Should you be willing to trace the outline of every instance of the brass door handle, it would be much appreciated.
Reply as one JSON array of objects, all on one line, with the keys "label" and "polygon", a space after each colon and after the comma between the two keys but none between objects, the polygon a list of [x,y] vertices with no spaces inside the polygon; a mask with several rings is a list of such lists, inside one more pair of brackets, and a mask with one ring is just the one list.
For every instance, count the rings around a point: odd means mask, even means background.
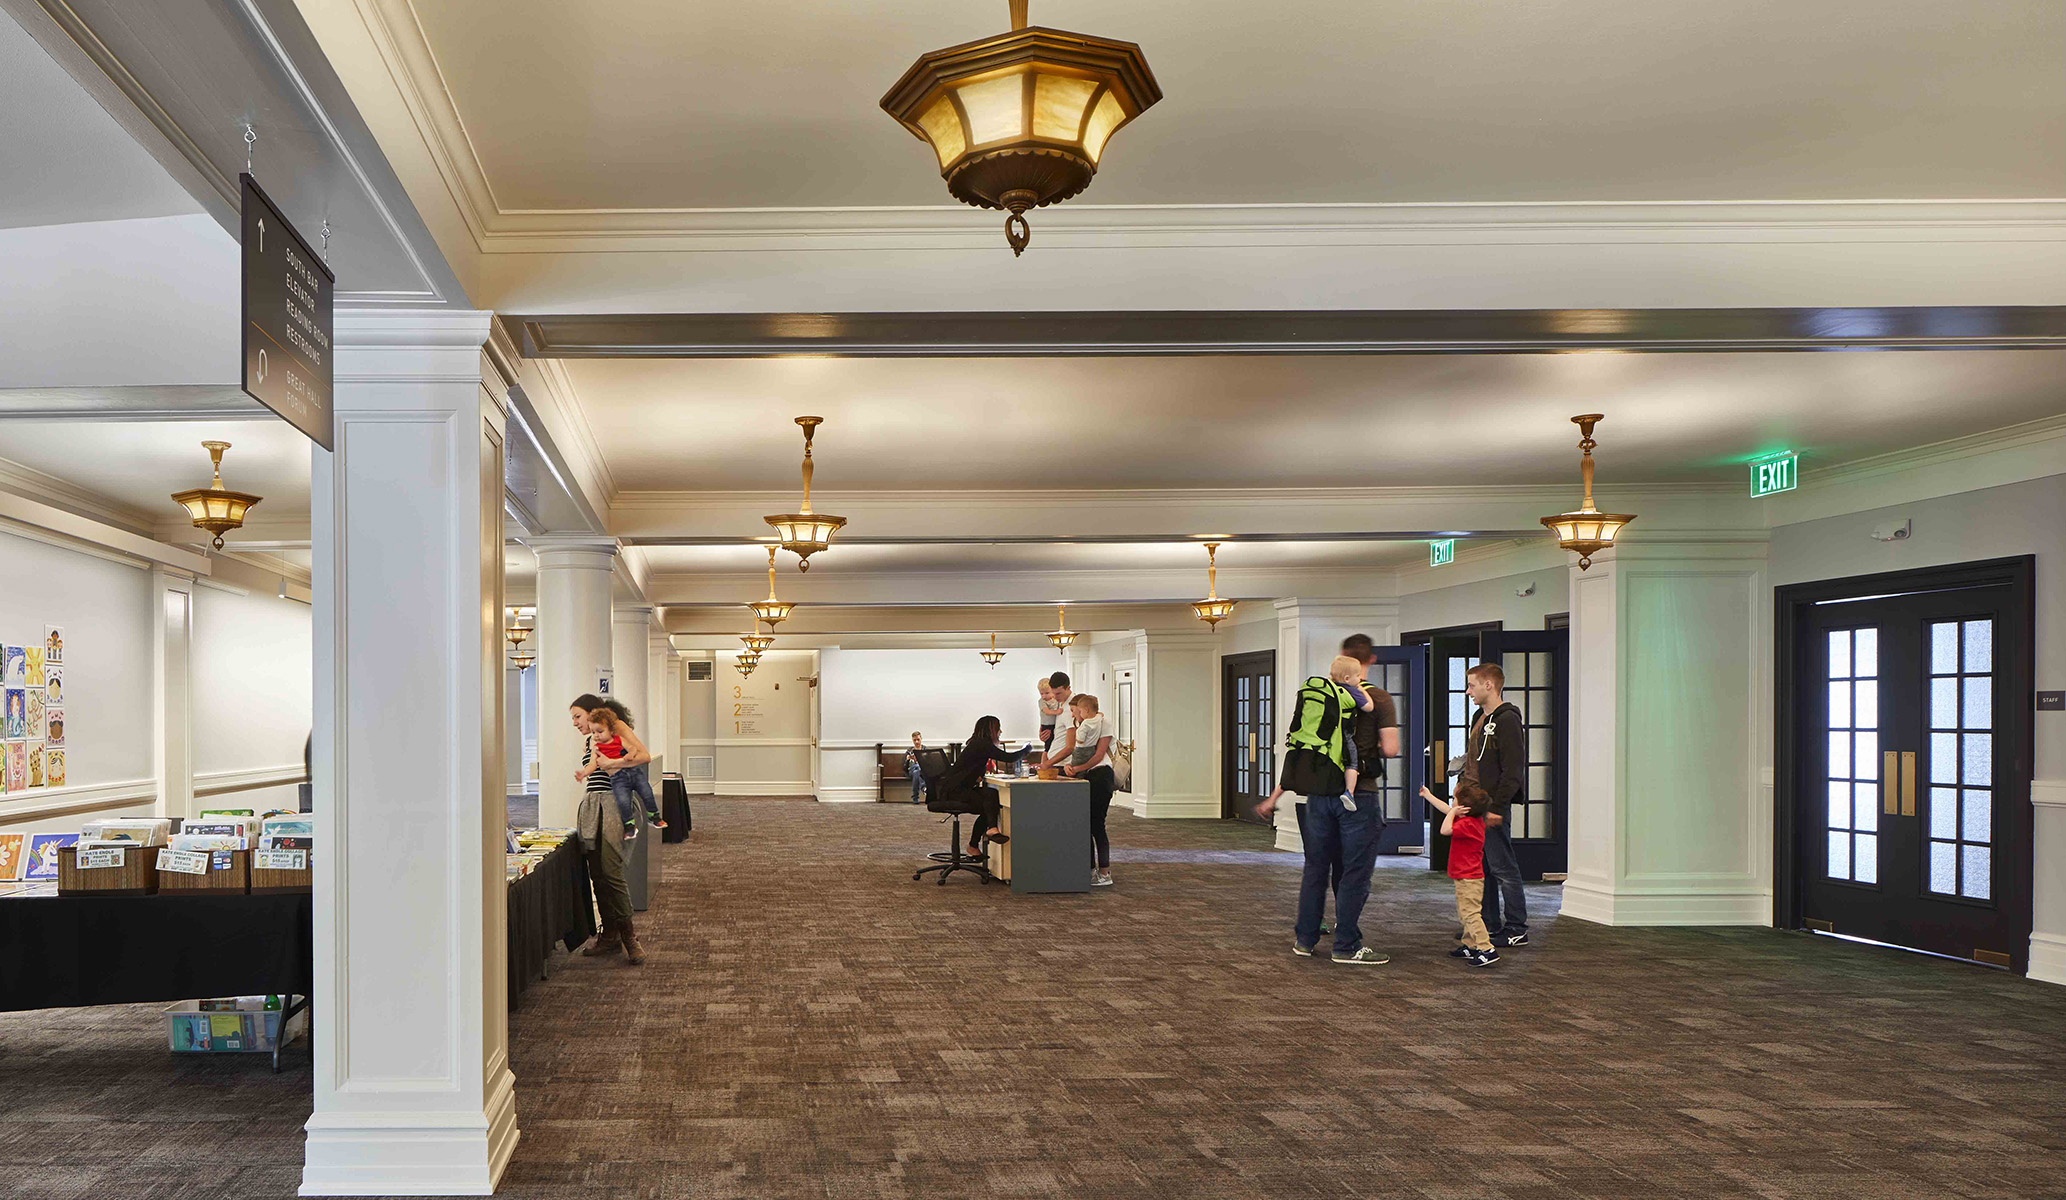
[{"label": "brass door handle", "polygon": [[1900,782],[1898,772],[1898,751],[1888,750],[1883,753],[1882,775],[1883,811],[1885,815],[1897,815],[1900,810]]},{"label": "brass door handle", "polygon": [[1901,816],[1913,818],[1916,814],[1915,791],[1915,751],[1901,752]]}]

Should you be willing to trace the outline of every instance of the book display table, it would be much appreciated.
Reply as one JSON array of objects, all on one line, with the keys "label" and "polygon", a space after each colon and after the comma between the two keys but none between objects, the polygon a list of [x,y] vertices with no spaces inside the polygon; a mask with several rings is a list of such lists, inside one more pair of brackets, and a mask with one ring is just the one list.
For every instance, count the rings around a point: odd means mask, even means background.
[{"label": "book display table", "polygon": [[313,984],[312,899],[309,895],[222,895],[12,897],[0,901],[0,945],[10,948],[10,969],[0,973],[0,1011],[185,1000],[200,997],[277,994],[289,1000],[288,1014],[306,1005]]},{"label": "book display table", "polygon": [[573,952],[597,933],[588,875],[578,838],[568,838],[526,874],[510,882],[507,889],[508,1003],[514,1009],[521,994],[531,983],[547,977],[547,965],[555,942]]}]

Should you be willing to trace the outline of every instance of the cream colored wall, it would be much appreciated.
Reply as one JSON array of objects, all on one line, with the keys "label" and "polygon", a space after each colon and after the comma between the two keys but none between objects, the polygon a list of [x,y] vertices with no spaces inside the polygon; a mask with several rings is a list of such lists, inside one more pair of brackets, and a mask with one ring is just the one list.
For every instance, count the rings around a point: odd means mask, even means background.
[{"label": "cream colored wall", "polygon": [[[714,721],[716,794],[743,796],[812,794],[811,690],[806,680],[815,673],[813,653],[770,651],[751,676],[741,677],[727,656],[718,657]],[[744,706],[756,706],[758,716],[745,715]]]},{"label": "cream colored wall", "polygon": [[[1568,572],[1560,567],[1531,570],[1400,595],[1401,630],[1412,631],[1497,621],[1507,630],[1542,630],[1547,615],[1570,612],[1570,589]],[[1435,568],[1422,581],[1441,580],[1444,568]],[[1532,585],[1534,594],[1523,597],[1516,592]]]}]

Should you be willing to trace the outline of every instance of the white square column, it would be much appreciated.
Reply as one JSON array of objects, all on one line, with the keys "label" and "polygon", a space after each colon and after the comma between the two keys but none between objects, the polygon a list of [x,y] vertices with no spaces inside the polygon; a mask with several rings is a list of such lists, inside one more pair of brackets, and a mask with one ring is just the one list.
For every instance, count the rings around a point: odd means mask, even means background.
[{"label": "white square column", "polygon": [[541,827],[573,828],[583,787],[573,776],[581,764],[585,741],[572,729],[567,708],[579,695],[603,692],[603,679],[609,678],[614,692],[611,598],[618,545],[613,539],[584,536],[542,536],[527,539],[537,558],[536,613],[539,702],[539,799]]},{"label": "white square column", "polygon": [[678,664],[666,636],[655,626],[649,626],[647,638],[647,697],[640,710],[647,715],[642,725],[643,737],[655,759],[650,773],[657,796],[663,772],[677,769],[679,732],[678,723],[680,683]]},{"label": "white square column", "polygon": [[[1358,633],[1368,635],[1377,646],[1399,644],[1399,605],[1396,599],[1343,601],[1285,598],[1274,601],[1278,622],[1275,680],[1275,732],[1279,764],[1282,760],[1284,740],[1295,713],[1297,694],[1307,677],[1325,674],[1345,638]],[[1275,814],[1275,848],[1295,852],[1304,851],[1293,799],[1281,803]]]},{"label": "white square column", "polygon": [[187,818],[197,815],[193,771],[191,663],[194,576],[188,572],[162,567],[152,570],[153,626],[153,772],[157,798],[156,815]]},{"label": "white square column", "polygon": [[651,653],[649,632],[654,610],[649,606],[623,606],[612,609],[612,646],[613,686],[615,697],[633,712],[634,725],[641,732],[642,740],[649,740],[659,724],[658,715],[651,705],[650,682]]},{"label": "white square column", "polygon": [[[1221,810],[1218,757],[1214,752],[1219,717],[1214,707],[1219,639],[1215,634],[1187,629],[1176,631],[1145,630],[1136,636],[1135,673],[1137,732],[1133,761],[1133,799],[1135,815],[1146,818],[1220,818]],[[1100,697],[1102,707],[1110,698]]]},{"label": "white square column", "polygon": [[1571,566],[1569,873],[1564,888],[1562,915],[1609,925],[1766,925],[1772,918],[1772,806],[1759,770],[1770,735],[1757,715],[1770,686],[1770,596],[1762,541],[1627,544],[1596,557],[1587,571]]},{"label": "white square column", "polygon": [[308,1124],[302,1195],[474,1195],[491,1193],[517,1142],[514,1084],[507,1049],[501,704],[504,382],[485,364],[486,312],[350,312],[339,314],[336,331],[335,452],[312,452],[315,856],[314,1112]]}]

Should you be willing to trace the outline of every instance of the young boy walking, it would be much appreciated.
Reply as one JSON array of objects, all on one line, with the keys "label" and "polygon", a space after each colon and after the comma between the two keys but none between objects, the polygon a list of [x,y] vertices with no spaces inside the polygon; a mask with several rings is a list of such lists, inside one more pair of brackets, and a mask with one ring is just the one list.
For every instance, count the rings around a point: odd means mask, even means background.
[{"label": "young boy walking", "polygon": [[1457,913],[1463,928],[1463,943],[1451,951],[1451,956],[1463,958],[1473,967],[1490,967],[1500,960],[1481,914],[1485,892],[1484,857],[1486,792],[1475,784],[1461,781],[1455,789],[1454,803],[1444,801],[1423,786],[1420,794],[1424,801],[1446,814],[1440,831],[1450,838],[1448,873],[1454,884]]}]

